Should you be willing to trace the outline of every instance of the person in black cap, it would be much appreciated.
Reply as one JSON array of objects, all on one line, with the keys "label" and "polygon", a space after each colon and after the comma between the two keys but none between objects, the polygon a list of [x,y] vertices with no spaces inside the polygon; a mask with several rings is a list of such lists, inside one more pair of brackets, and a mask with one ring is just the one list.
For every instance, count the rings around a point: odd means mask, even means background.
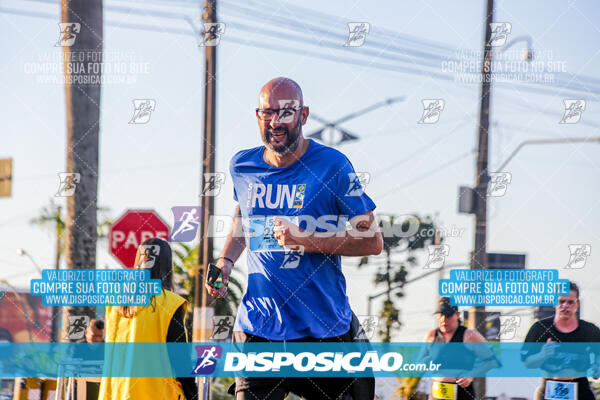
[{"label": "person in black cap", "polygon": [[[476,330],[464,327],[461,323],[458,307],[451,305],[449,297],[440,297],[435,313],[437,316],[438,328],[430,330],[425,336],[424,341],[429,343],[436,342],[444,343],[453,342],[476,343],[485,343],[486,339]],[[433,377],[430,395],[430,399],[474,400],[475,396],[472,384],[474,377]],[[491,351],[487,352],[483,347],[469,348],[465,347],[464,352],[461,356],[459,369],[464,369],[464,366],[474,367],[476,359],[487,361],[494,359]],[[440,363],[443,370],[452,369],[452,365],[457,363],[455,355],[456,349],[450,353],[442,350],[431,356],[434,363]],[[484,362],[481,368],[482,372],[495,366]]]}]

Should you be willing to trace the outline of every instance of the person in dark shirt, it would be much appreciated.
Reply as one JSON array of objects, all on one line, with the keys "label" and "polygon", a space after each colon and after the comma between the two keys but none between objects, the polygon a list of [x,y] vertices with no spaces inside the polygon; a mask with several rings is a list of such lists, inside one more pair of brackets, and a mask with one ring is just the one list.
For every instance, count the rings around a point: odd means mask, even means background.
[{"label": "person in dark shirt", "polygon": [[[550,374],[559,372],[564,377],[553,377],[543,378],[542,383],[536,390],[534,399],[539,400],[546,398],[546,391],[562,390],[564,394],[576,388],[577,398],[584,400],[591,400],[596,398],[586,377],[565,377],[571,372],[576,375],[577,371],[586,370],[591,366],[589,351],[584,348],[578,349],[569,348],[570,352],[562,351],[558,343],[573,342],[600,342],[600,330],[596,325],[578,318],[576,313],[580,305],[578,285],[570,281],[570,291],[568,296],[559,296],[559,300],[554,317],[543,319],[534,323],[527,333],[521,353],[521,357],[528,368],[540,368]],[[533,343],[546,343],[541,348]]]}]

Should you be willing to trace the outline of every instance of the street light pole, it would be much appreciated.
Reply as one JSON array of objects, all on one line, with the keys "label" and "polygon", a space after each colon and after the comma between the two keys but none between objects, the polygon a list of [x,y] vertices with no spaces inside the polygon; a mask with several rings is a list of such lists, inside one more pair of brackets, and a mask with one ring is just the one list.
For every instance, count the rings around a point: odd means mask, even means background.
[{"label": "street light pole", "polygon": [[[52,307],[52,316],[51,325],[50,342],[58,342],[58,327],[59,311],[59,307]],[[23,248],[17,249],[17,254],[21,256],[25,256],[29,258],[35,267],[42,278],[42,270],[32,256]],[[60,238],[57,233],[56,248],[56,254],[55,269],[59,269],[60,249]],[[60,216],[61,208],[59,205],[56,212],[57,214],[57,218]]]},{"label": "street light pole", "polygon": [[38,272],[42,275],[42,271],[40,267],[30,254],[24,249],[22,248],[18,248],[17,250],[17,254],[20,256],[25,256],[30,259],[30,260],[35,267]]},{"label": "street light pole", "polygon": [[[471,269],[482,269],[487,267],[487,194],[489,177],[488,172],[489,148],[489,133],[491,82],[492,74],[491,23],[493,22],[494,0],[487,0],[484,50],[481,76],[482,74],[480,117],[478,133],[478,139],[477,168],[474,191],[475,211],[475,227],[474,250],[472,256]],[[474,307],[469,310],[469,326],[479,331],[486,338],[485,307]],[[485,398],[486,386],[485,378],[476,378],[473,382],[476,399]]]},{"label": "street light pole", "polygon": [[[214,212],[214,197],[201,192],[202,221],[199,228],[200,232],[200,241],[198,255],[198,269],[195,279],[195,297],[193,341],[201,341],[206,339],[207,301],[205,294],[204,284],[208,263],[212,262],[213,248],[211,217]],[[202,180],[201,191],[204,187],[207,174],[213,174],[215,169],[215,138],[216,74],[216,46],[205,45],[205,52],[204,89],[205,94],[202,157]],[[216,0],[206,0],[204,6],[203,22],[210,23],[216,23]]]},{"label": "street light pole", "polygon": [[523,147],[527,145],[542,144],[548,144],[571,143],[577,143],[596,142],[600,143],[600,137],[587,137],[583,138],[568,138],[546,139],[540,139],[528,140],[521,142],[503,163],[498,167],[497,172],[501,172],[506,166]]},{"label": "street light pole", "polygon": [[[52,307],[51,335],[51,342],[59,342],[59,337],[58,333],[59,327],[58,323],[60,316],[60,307]],[[61,238],[58,233],[58,229],[57,228],[56,240],[55,247],[56,245],[55,264],[55,270],[59,269],[61,251],[60,253],[60,246]],[[61,217],[62,210],[61,206],[57,206],[56,211],[56,224],[59,224]]]},{"label": "street light pole", "polygon": [[[203,133],[201,202],[202,206],[202,220],[200,226],[200,242],[198,252],[198,268],[195,279],[195,291],[193,327],[193,342],[206,341],[208,324],[212,322],[213,308],[207,306],[207,297],[205,292],[204,283],[209,263],[213,261],[213,247],[212,216],[214,212],[214,196],[204,193],[204,188],[208,177],[215,173],[215,163],[216,89],[216,46],[205,43],[204,94],[204,119]],[[205,0],[202,18],[205,24],[217,22],[216,8],[218,0]],[[199,399],[206,400],[210,399],[210,380],[206,377],[201,377],[199,384]]]},{"label": "street light pole", "polygon": [[[363,109],[351,113],[334,121],[330,121],[311,112],[311,118],[326,125],[322,127],[322,128],[306,135],[307,138],[312,138],[324,141],[329,146],[335,146],[347,141],[358,140],[359,136],[337,125],[355,118],[386,105],[390,105],[397,102],[401,102],[405,100],[405,97],[400,97],[393,97],[371,105]],[[340,131],[341,137],[338,143],[334,141],[335,137],[333,135],[334,130]],[[324,139],[324,133],[329,130],[329,140]]]}]

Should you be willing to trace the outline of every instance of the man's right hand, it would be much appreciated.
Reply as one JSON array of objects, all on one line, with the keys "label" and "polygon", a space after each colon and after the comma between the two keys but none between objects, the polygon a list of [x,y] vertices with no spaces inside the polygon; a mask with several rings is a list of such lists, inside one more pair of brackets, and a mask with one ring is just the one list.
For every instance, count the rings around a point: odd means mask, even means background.
[{"label": "man's right hand", "polygon": [[541,355],[544,360],[552,356],[555,352],[556,342],[554,341],[550,338],[548,338],[546,343],[542,346]]},{"label": "man's right hand", "polygon": [[233,263],[228,260],[223,258],[219,258],[216,263],[216,266],[221,269],[222,274],[221,277],[224,286],[218,289],[212,287],[207,283],[205,278],[205,286],[209,294],[214,297],[221,298],[225,297],[227,293],[227,287],[230,274],[233,267]]}]

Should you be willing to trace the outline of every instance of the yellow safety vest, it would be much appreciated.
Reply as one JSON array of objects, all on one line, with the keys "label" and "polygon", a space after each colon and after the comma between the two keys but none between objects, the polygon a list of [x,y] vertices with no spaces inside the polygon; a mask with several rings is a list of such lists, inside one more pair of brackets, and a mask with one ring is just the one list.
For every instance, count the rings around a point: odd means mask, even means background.
[{"label": "yellow safety vest", "polygon": [[[118,312],[116,307],[107,306],[105,318],[105,341],[117,343],[137,343],[166,342],[167,332],[172,318],[176,310],[183,305],[184,319],[188,301],[170,291],[164,289],[161,295],[155,296],[154,301],[155,307],[149,306],[139,307],[136,315],[131,318],[122,317]],[[173,377],[152,378],[148,377],[102,377],[99,400],[141,400],[154,399],[181,400],[185,399],[180,383]],[[112,361],[122,363],[129,356],[135,359],[144,359],[143,355],[130,355],[105,355],[105,364]],[[169,363],[166,347],[163,355],[152,355],[153,359]],[[110,368],[109,364],[104,367]]]}]

